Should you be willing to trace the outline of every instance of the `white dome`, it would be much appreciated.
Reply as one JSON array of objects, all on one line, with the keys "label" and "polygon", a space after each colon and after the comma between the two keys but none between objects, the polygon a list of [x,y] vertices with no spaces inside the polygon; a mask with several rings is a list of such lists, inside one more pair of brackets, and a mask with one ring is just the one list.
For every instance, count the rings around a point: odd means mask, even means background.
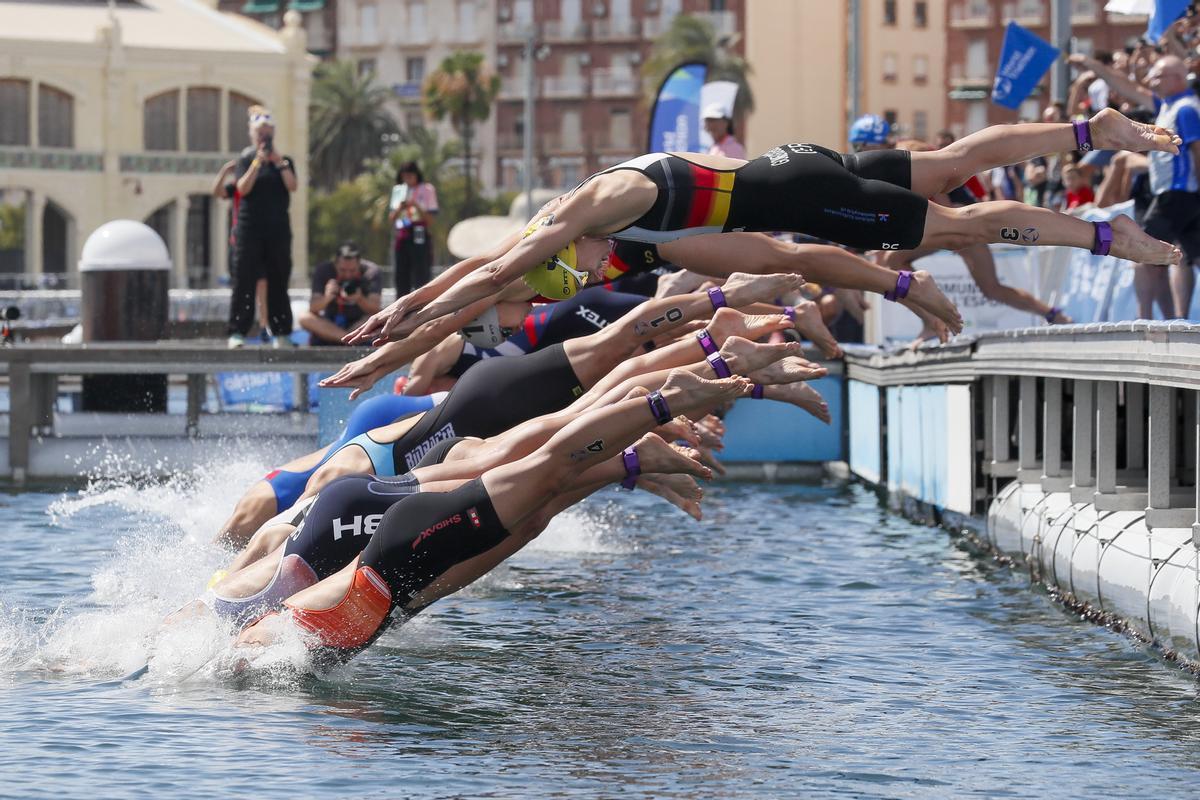
[{"label": "white dome", "polygon": [[89,236],[83,247],[78,267],[80,272],[127,270],[170,270],[172,266],[169,252],[162,238],[152,229],[143,223],[131,220],[113,220],[101,226]]}]

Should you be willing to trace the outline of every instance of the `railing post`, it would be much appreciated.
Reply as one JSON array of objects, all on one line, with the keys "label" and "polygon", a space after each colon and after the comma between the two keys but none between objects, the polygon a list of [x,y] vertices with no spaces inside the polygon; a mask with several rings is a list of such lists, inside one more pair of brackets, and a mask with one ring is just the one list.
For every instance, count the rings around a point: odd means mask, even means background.
[{"label": "railing post", "polygon": [[1044,382],[1043,415],[1043,483],[1047,478],[1054,479],[1062,478],[1062,378],[1047,378]]},{"label": "railing post", "polygon": [[9,464],[12,480],[18,484],[24,483],[27,477],[29,467],[30,443],[34,415],[30,364],[22,360],[13,360],[9,366],[9,388],[10,402],[9,425]]},{"label": "railing post", "polygon": [[199,432],[199,420],[204,401],[207,388],[207,374],[188,374],[186,378],[187,382],[187,413],[186,432],[189,437],[196,437]]},{"label": "railing post", "polygon": [[992,438],[992,465],[1010,461],[1011,457],[1009,418],[1009,384],[1010,378],[1006,376],[995,376],[992,381],[991,414]]},{"label": "railing post", "polygon": [[1021,481],[1039,481],[1042,471],[1038,465],[1036,448],[1037,438],[1037,378],[1032,376],[1021,376],[1019,380],[1018,439],[1018,476]]},{"label": "railing post", "polygon": [[1117,442],[1117,384],[1112,381],[1101,381],[1097,387],[1096,418],[1096,494],[1112,494],[1116,492],[1117,482],[1116,470]]},{"label": "railing post", "polygon": [[[1091,381],[1075,380],[1074,385],[1074,399],[1072,445],[1072,489],[1074,502],[1089,502],[1095,485],[1095,463],[1093,457],[1094,439],[1096,430],[1095,413],[1095,382]],[[1086,499],[1080,494],[1087,494]]]},{"label": "railing post", "polygon": [[1148,451],[1146,455],[1148,460],[1148,499],[1147,514],[1156,509],[1169,509],[1171,505],[1171,495],[1175,443],[1174,432],[1176,421],[1174,417],[1174,388],[1155,385],[1150,387]]}]

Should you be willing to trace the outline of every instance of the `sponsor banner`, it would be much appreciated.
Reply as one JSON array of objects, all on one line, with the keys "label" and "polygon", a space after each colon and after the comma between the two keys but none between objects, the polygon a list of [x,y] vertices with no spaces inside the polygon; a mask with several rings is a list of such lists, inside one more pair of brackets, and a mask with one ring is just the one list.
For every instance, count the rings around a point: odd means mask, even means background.
[{"label": "sponsor banner", "polygon": [[700,150],[700,112],[701,92],[707,73],[707,66],[701,63],[686,63],[674,69],[662,83],[651,111],[650,120],[648,152],[696,152]]},{"label": "sponsor banner", "polygon": [[1059,49],[1011,21],[1007,26],[993,86],[992,102],[1014,110],[1029,96],[1059,55]]}]

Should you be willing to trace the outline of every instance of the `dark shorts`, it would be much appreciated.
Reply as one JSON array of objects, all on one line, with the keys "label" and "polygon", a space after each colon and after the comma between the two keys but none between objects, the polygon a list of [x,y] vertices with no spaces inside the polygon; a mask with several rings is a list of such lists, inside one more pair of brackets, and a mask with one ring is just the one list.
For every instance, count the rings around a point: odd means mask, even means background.
[{"label": "dark shorts", "polygon": [[812,144],[792,144],[774,148],[738,170],[725,230],[791,231],[865,250],[915,249],[923,238],[929,201],[911,191],[911,155],[908,151],[884,150],[846,155]]},{"label": "dark shorts", "polygon": [[1184,252],[1186,260],[1193,263],[1200,260],[1200,194],[1181,191],[1169,191],[1155,196],[1145,214],[1143,221],[1144,230],[1150,235],[1158,239],[1178,245]]}]

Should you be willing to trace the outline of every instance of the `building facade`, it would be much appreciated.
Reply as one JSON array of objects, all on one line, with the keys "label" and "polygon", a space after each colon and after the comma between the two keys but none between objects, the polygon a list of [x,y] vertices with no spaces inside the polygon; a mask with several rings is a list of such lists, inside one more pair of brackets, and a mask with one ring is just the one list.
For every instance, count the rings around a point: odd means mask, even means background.
[{"label": "building facade", "polygon": [[285,14],[289,11],[295,11],[300,14],[307,41],[306,47],[309,53],[322,59],[332,59],[337,51],[337,0],[218,0],[218,8],[222,11],[246,15],[277,31],[283,30]]},{"label": "building facade", "polygon": [[[849,73],[851,24],[848,0],[807,3],[788,0],[753,0],[746,12],[746,58],[754,68],[750,81],[759,105],[748,136],[748,152],[760,153],[782,142],[809,141],[838,150],[846,150],[852,85]],[[886,116],[903,135],[929,139],[945,123],[945,0],[861,0],[858,25],[859,113]]]},{"label": "building facade", "polygon": [[108,8],[105,4],[0,2],[0,163],[0,263],[11,285],[75,285],[80,247],[88,235],[106,221],[121,218],[146,221],[165,238],[175,266],[175,287],[212,287],[227,273],[227,203],[213,199],[212,189],[218,169],[248,144],[247,107],[258,102],[274,110],[279,148],[293,157],[301,180],[291,206],[294,264],[306,264],[307,111],[312,63],[298,15],[290,14],[280,34],[248,19],[218,12],[214,4],[143,0]]},{"label": "building facade", "polygon": [[528,96],[524,52],[530,32],[534,37],[533,104],[535,186],[567,190],[595,171],[643,153],[647,146],[649,109],[643,99],[645,88],[640,68],[650,54],[655,41],[681,12],[707,19],[735,52],[742,53],[746,0],[497,0],[495,12],[497,67],[503,84],[495,115],[497,153],[495,162],[496,184],[503,191],[523,188],[524,100]]},{"label": "building facade", "polygon": [[[973,132],[989,125],[1036,119],[1049,101],[1049,75],[1018,110],[1010,110],[989,102],[997,62],[1000,58],[1005,26],[1014,21],[1046,40],[1050,40],[1050,0],[949,0],[946,37],[946,56],[948,87],[945,113],[949,129],[958,136]],[[1147,17],[1111,14],[1103,10],[1104,0],[1064,0],[1071,3],[1071,20],[1075,52],[1090,54],[1100,51],[1117,51],[1145,33]]]}]

